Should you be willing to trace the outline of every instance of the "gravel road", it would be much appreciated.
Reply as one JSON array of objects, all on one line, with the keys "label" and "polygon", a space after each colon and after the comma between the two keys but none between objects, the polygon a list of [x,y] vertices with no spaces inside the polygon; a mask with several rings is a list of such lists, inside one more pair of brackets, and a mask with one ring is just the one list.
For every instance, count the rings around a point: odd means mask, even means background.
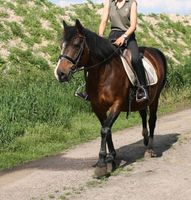
[{"label": "gravel road", "polygon": [[191,109],[187,109],[179,112],[160,117],[157,122],[157,127],[155,133],[155,150],[157,154],[157,158],[144,158],[144,154],[145,148],[142,141],[141,130],[141,126],[138,126],[113,133],[113,140],[122,167],[117,170],[113,175],[106,179],[102,180],[97,180],[92,177],[95,169],[91,167],[97,160],[100,142],[100,138],[95,140],[75,147],[58,155],[49,157],[20,166],[8,171],[0,172],[0,200],[46,200],[50,199],[95,200],[156,200],[191,200]]}]

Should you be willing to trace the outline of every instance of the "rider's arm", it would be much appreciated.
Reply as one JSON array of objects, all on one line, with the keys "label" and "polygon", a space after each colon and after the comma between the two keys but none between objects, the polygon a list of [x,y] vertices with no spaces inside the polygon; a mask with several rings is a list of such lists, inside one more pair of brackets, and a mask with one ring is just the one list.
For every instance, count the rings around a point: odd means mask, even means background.
[{"label": "rider's arm", "polygon": [[136,30],[137,22],[137,5],[136,1],[134,1],[131,6],[130,19],[130,25],[129,29],[125,32],[125,35],[129,36],[128,37]]},{"label": "rider's arm", "polygon": [[102,36],[103,36],[107,23],[109,16],[109,8],[110,10],[109,5],[109,0],[105,0],[103,11],[101,21],[99,27],[99,35]]}]

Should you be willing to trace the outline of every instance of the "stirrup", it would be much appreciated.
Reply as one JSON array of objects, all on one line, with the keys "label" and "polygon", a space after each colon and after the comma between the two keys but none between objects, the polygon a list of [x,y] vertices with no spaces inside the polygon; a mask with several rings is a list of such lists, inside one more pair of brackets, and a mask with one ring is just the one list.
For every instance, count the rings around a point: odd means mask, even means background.
[{"label": "stirrup", "polygon": [[[146,88],[145,87],[147,86],[139,86],[136,93],[136,102],[140,103],[141,102],[148,101],[149,99],[148,93]],[[144,97],[143,95],[140,99],[138,96],[140,95],[139,91],[140,89],[143,94],[144,92]]]},{"label": "stirrup", "polygon": [[[81,98],[83,100],[90,100],[88,98],[88,94],[85,92],[81,92],[82,88],[83,88],[84,88],[86,83],[85,83],[81,85],[80,85],[75,92],[74,96],[75,95],[77,97]],[[85,89],[83,89],[83,90],[84,90]]]},{"label": "stirrup", "polygon": [[81,98],[83,100],[88,100],[88,94],[86,93],[79,92],[75,92],[75,96]]}]

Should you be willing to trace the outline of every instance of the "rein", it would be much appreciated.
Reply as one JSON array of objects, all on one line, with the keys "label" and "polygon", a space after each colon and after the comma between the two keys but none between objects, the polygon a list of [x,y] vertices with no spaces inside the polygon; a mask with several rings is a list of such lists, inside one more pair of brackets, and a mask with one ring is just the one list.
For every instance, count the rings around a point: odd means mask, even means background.
[{"label": "rein", "polygon": [[[86,70],[88,70],[96,67],[104,63],[110,59],[111,57],[112,59],[112,56],[116,53],[117,53],[120,48],[120,46],[116,48],[113,53],[106,58],[102,61],[96,64],[89,66],[88,67],[84,67],[84,70],[86,68]],[[80,68],[80,70],[81,70],[81,69]]]}]

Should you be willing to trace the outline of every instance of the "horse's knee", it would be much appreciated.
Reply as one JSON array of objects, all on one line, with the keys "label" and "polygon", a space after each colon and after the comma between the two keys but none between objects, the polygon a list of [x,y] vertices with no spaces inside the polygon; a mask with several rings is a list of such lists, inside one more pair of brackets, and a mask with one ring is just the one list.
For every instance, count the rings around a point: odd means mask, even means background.
[{"label": "horse's knee", "polygon": [[101,130],[101,135],[103,138],[107,137],[108,134],[111,134],[111,129],[108,127],[102,127]]}]

